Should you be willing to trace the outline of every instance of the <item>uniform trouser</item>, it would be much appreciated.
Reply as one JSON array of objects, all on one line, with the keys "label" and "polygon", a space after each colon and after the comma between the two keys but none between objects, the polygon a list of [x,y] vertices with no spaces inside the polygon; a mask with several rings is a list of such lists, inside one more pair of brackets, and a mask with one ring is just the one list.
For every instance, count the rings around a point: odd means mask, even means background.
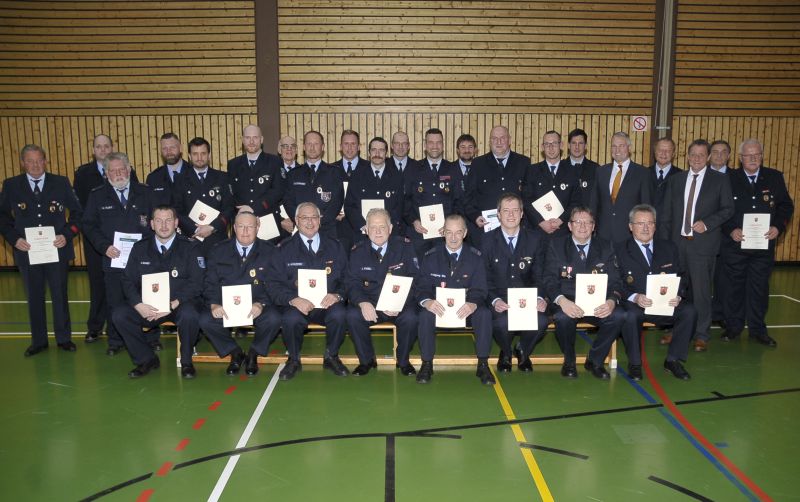
[{"label": "uniform trouser", "polygon": [[547,314],[536,311],[537,315],[538,329],[535,331],[519,331],[509,332],[508,327],[508,311],[499,313],[492,311],[493,321],[492,319],[493,335],[495,340],[506,357],[510,357],[512,353],[512,340],[514,335],[519,334],[521,349],[524,356],[530,356],[536,346],[545,336],[548,324]]},{"label": "uniform trouser", "polygon": [[[250,348],[259,355],[264,356],[268,354],[269,347],[276,338],[281,325],[281,315],[275,307],[265,307],[260,315],[253,320],[255,336]],[[200,317],[200,328],[212,344],[220,358],[242,349],[231,335],[230,328],[223,327],[223,320],[212,317],[210,309],[205,308]]]},{"label": "uniform trouser", "polygon": [[85,236],[83,238],[83,248],[89,281],[90,299],[90,305],[87,326],[88,331],[101,331],[108,318],[103,267],[102,268],[104,255],[98,253]]},{"label": "uniform trouser", "polygon": [[688,349],[692,335],[695,331],[695,326],[697,319],[696,311],[690,302],[683,300],[674,311],[673,316],[648,315],[644,313],[644,309],[631,302],[625,302],[624,307],[626,316],[622,331],[622,337],[625,344],[629,365],[641,365],[641,355],[640,334],[643,328],[643,322],[650,322],[659,326],[673,324],[672,339],[669,345],[666,360],[671,361],[686,361],[688,354]]},{"label": "uniform trouser", "polygon": [[326,309],[317,308],[312,310],[308,316],[304,316],[299,310],[291,306],[283,308],[282,317],[282,329],[283,337],[290,359],[299,360],[304,334],[309,323],[315,323],[324,325],[326,329],[326,350],[325,357],[337,356],[344,339],[347,326],[346,307],[339,302]]},{"label": "uniform trouser", "polygon": [[760,336],[768,334],[765,322],[769,300],[769,280],[774,264],[773,252],[749,253],[730,251],[725,253],[724,260],[725,273],[728,288],[724,297],[724,307],[726,330],[732,334],[737,335],[743,331],[746,319],[750,336]]},{"label": "uniform trouser", "polygon": [[107,329],[108,339],[108,346],[111,348],[116,348],[124,346],[124,341],[117,326],[113,323],[113,312],[119,307],[127,305],[124,295],[121,282],[122,274],[122,270],[112,269],[104,271],[104,278],[106,297],[106,308],[108,323]]},{"label": "uniform trouser", "polygon": [[165,316],[154,321],[149,321],[144,318],[130,305],[124,304],[114,308],[111,320],[123,339],[132,360],[137,365],[141,365],[155,358],[156,354],[151,345],[152,336],[143,330],[153,328],[169,320],[176,324],[181,344],[181,364],[191,364],[193,348],[197,340],[199,329],[198,319],[200,315],[198,306],[191,302],[180,304],[177,309]]},{"label": "uniform trouser", "polygon": [[714,281],[714,291],[712,299],[712,321],[724,321],[724,296],[728,294],[727,281],[724,270],[724,256],[722,252],[716,256],[715,262]]},{"label": "uniform trouser", "polygon": [[689,276],[691,291],[691,299],[697,313],[697,323],[695,333],[696,339],[706,341],[711,337],[709,332],[712,319],[712,287],[714,279],[714,272],[716,260],[716,256],[697,255],[691,245],[691,241],[681,238],[679,242],[680,259]]},{"label": "uniform trouser", "polygon": [[[476,354],[479,359],[488,358],[490,354],[492,342],[492,320],[490,310],[484,306],[479,305],[476,310],[468,317],[471,321],[475,339]],[[422,360],[428,362],[433,361],[436,347],[436,325],[435,327],[436,315],[425,309],[419,311],[418,335]]]},{"label": "uniform trouser", "polygon": [[67,277],[68,263],[62,262],[34,265],[30,265],[26,263],[18,265],[28,300],[28,311],[31,325],[32,347],[48,346],[45,300],[45,288],[47,283],[51,293],[54,323],[54,331],[57,344],[71,341],[71,324],[68,306],[67,285]]},{"label": "uniform trouser", "polygon": [[408,363],[409,353],[417,336],[417,318],[416,310],[413,306],[404,308],[397,317],[389,316],[378,310],[376,323],[371,323],[365,320],[359,307],[351,305],[347,307],[347,320],[349,329],[360,363],[367,364],[376,358],[369,327],[372,324],[388,322],[394,324],[397,328],[397,363],[403,365]]},{"label": "uniform trouser", "polygon": [[591,324],[599,328],[588,355],[587,359],[597,366],[603,365],[606,358],[614,341],[620,334],[625,318],[624,310],[616,307],[608,317],[602,318],[591,316],[574,319],[569,317],[559,308],[554,315],[554,320],[556,327],[556,334],[557,340],[564,356],[564,364],[575,364],[576,356],[575,350],[576,330],[578,322],[583,322]]}]

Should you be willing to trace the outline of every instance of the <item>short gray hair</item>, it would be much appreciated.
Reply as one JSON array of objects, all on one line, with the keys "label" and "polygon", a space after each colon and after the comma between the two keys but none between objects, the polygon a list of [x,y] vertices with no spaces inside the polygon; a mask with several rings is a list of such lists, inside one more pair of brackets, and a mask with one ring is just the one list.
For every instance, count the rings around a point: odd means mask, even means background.
[{"label": "short gray hair", "polygon": [[20,152],[20,161],[24,161],[24,156],[29,152],[37,152],[41,153],[46,160],[46,153],[44,149],[40,146],[35,144],[27,144],[23,146]]},{"label": "short gray hair", "polygon": [[106,160],[107,167],[113,161],[122,161],[125,167],[130,170],[131,166],[130,160],[126,153],[120,152],[114,152],[109,155]]},{"label": "short gray hair", "polygon": [[627,133],[620,131],[616,132],[612,135],[612,141],[614,137],[615,138],[621,138],[625,139],[626,143],[630,148],[632,146],[632,142],[629,135]]},{"label": "short gray hair", "polygon": [[739,146],[739,155],[741,155],[743,151],[743,149],[747,146],[754,145],[758,145],[761,152],[763,153],[763,144],[758,140],[754,138],[750,138],[741,142]]},{"label": "short gray hair", "polygon": [[386,219],[387,224],[391,225],[391,216],[389,212],[385,209],[381,208],[373,208],[368,211],[366,218],[367,223],[371,217],[382,217]]},{"label": "short gray hair", "polygon": [[294,217],[295,221],[297,220],[297,216],[301,210],[307,207],[313,207],[318,215],[321,219],[321,212],[318,206],[312,202],[303,202],[297,206]]},{"label": "short gray hair", "polygon": [[633,223],[634,215],[639,212],[645,212],[650,213],[655,221],[656,219],[657,213],[656,209],[652,206],[648,204],[641,204],[633,206],[629,213],[629,223]]}]

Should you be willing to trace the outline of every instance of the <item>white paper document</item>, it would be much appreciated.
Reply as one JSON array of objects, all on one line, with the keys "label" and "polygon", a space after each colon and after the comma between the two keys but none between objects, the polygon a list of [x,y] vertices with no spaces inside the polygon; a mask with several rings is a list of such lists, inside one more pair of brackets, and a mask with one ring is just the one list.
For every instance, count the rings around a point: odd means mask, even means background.
[{"label": "white paper document", "polygon": [[765,235],[769,230],[770,224],[770,214],[766,213],[744,213],[743,218],[742,231],[744,238],[741,242],[741,249],[760,249],[765,250],[769,248],[769,242]]},{"label": "white paper document", "polygon": [[374,208],[384,209],[384,199],[362,199],[361,204],[361,210],[362,216],[366,222],[368,211]]},{"label": "white paper document", "polygon": [[482,217],[488,222],[483,226],[484,232],[488,232],[500,226],[497,210],[495,209],[491,209],[482,211]]},{"label": "white paper document", "polygon": [[241,285],[222,286],[222,306],[228,319],[223,318],[223,327],[229,327],[249,326],[253,324],[254,320],[248,316],[252,308],[252,288],[250,284]]},{"label": "white paper document", "polygon": [[386,312],[399,312],[403,309],[410,291],[413,281],[413,277],[400,276],[387,274],[384,281],[378,301],[376,306],[376,310]]},{"label": "white paper document", "polygon": [[533,208],[542,216],[544,220],[547,220],[560,217],[565,210],[559,200],[552,190],[547,193],[532,203]]},{"label": "white paper document", "polygon": [[129,233],[115,232],[113,246],[120,251],[120,256],[111,260],[110,266],[113,268],[125,268],[131,251],[134,244],[143,238],[141,233]]},{"label": "white paper document", "polygon": [[327,274],[325,270],[309,269],[298,269],[298,296],[307,300],[313,303],[315,308],[321,308],[321,304],[323,299],[327,293]]},{"label": "white paper document", "polygon": [[349,185],[349,181],[343,181],[343,199],[346,198],[347,193]]},{"label": "white paper document", "polygon": [[28,259],[30,265],[50,263],[55,263],[59,261],[58,250],[53,243],[55,239],[55,231],[53,226],[44,226],[42,227],[33,227],[25,228],[25,239],[31,247],[28,251]]},{"label": "white paper document", "polygon": [[[219,216],[220,212],[199,200],[196,201],[189,214],[189,218],[198,225],[209,225]],[[195,235],[196,240],[202,241],[205,239]]]},{"label": "white paper document", "polygon": [[170,277],[169,272],[159,272],[161,273],[142,274],[142,303],[154,307],[160,312],[170,312]]},{"label": "white paper document", "polygon": [[508,288],[508,331],[532,331],[538,329],[538,312],[537,308],[538,296],[538,288]]},{"label": "white paper document", "polygon": [[444,315],[440,317],[436,315],[436,327],[447,328],[461,328],[466,327],[466,318],[460,320],[456,312],[466,303],[466,289],[462,288],[446,288],[436,287],[436,301],[440,303],[445,309]]},{"label": "white paper document", "polygon": [[585,316],[594,316],[594,309],[606,302],[607,296],[607,274],[576,274],[576,297],[575,304],[583,310]]},{"label": "white paper document", "polygon": [[[285,219],[289,218],[284,205],[280,205],[280,213],[281,219]],[[298,231],[296,226],[295,226],[292,232],[292,236],[293,235]]]},{"label": "white paper document", "polygon": [[439,230],[445,225],[445,218],[442,204],[432,204],[434,205],[422,206],[419,208],[420,216],[420,222],[423,227],[427,229],[427,233],[422,235],[424,239],[431,239],[440,237]]},{"label": "white paper document", "polygon": [[269,240],[280,236],[280,233],[272,213],[269,213],[259,218],[260,223],[257,238],[264,240]]},{"label": "white paper document", "polygon": [[647,277],[646,291],[645,296],[653,301],[652,306],[644,309],[645,314],[654,315],[672,316],[674,312],[674,308],[667,303],[677,296],[680,283],[680,278],[675,274],[652,274]]}]

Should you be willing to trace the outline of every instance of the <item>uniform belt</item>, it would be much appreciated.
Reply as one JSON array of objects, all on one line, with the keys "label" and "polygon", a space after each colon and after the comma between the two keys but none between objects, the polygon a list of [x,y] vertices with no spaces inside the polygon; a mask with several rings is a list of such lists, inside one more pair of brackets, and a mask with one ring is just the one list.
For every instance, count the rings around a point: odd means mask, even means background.
[{"label": "uniform belt", "polygon": [[689,240],[693,240],[694,238],[694,236],[682,236],[684,235],[680,236],[684,239]]}]

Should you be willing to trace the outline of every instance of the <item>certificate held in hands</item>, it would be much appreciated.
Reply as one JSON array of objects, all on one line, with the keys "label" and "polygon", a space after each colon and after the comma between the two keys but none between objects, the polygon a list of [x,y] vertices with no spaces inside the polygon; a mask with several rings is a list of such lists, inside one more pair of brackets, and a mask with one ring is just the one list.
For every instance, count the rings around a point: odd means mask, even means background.
[{"label": "certificate held in hands", "polygon": [[420,222],[423,227],[427,229],[427,233],[423,234],[423,239],[431,239],[440,237],[439,230],[445,225],[445,218],[442,204],[432,204],[434,205],[423,206],[419,207],[420,218]]},{"label": "certificate held in hands", "polygon": [[500,226],[497,209],[491,209],[482,211],[482,217],[487,221],[483,228],[484,232],[488,232]]},{"label": "certificate held in hands", "polygon": [[675,274],[652,274],[647,276],[646,292],[645,294],[652,302],[651,307],[644,308],[644,313],[648,315],[655,315],[672,316],[675,308],[669,305],[669,301],[677,296],[680,283],[680,278]]},{"label": "certificate held in hands", "polygon": [[[217,210],[199,200],[198,199],[193,206],[189,214],[189,218],[198,225],[209,225],[219,216],[220,212]],[[203,241],[204,238],[197,236],[196,239]]]},{"label": "certificate held in hands", "polygon": [[413,281],[413,277],[400,276],[387,274],[384,281],[378,301],[376,306],[376,310],[386,312],[401,312],[405,304]]},{"label": "certificate held in hands", "polygon": [[461,328],[466,327],[466,318],[462,319],[458,317],[457,312],[466,302],[466,289],[462,288],[446,288],[436,287],[436,301],[440,303],[444,308],[445,312],[441,317],[436,316],[435,323],[435,327],[448,328]]},{"label": "certificate held in hands", "polygon": [[142,275],[142,303],[156,308],[158,312],[170,312],[170,276],[168,272],[155,273]]},{"label": "certificate held in hands", "polygon": [[223,327],[229,327],[249,326],[253,324],[253,319],[248,317],[252,308],[252,287],[248,284],[242,285],[222,286],[222,306],[228,319],[223,317]]},{"label": "certificate held in hands", "polygon": [[743,218],[742,231],[744,239],[741,242],[741,249],[767,250],[769,247],[769,242],[765,235],[769,232],[770,222],[770,214],[766,213],[744,213]]},{"label": "certificate held in hands", "polygon": [[270,213],[263,216],[259,217],[259,228],[257,236],[259,239],[268,240],[281,236],[273,215]]},{"label": "certificate held in hands", "polygon": [[564,210],[562,205],[553,191],[552,190],[547,193],[532,203],[532,206],[537,210],[544,220],[547,220],[560,217]]},{"label": "certificate held in hands", "polygon": [[321,302],[327,293],[327,274],[325,270],[309,269],[298,269],[298,296],[311,302],[315,308],[322,308]]},{"label": "certificate held in hands", "polygon": [[368,212],[373,208],[384,209],[384,199],[363,199],[361,202],[361,212],[362,216],[366,221]]},{"label": "certificate held in hands", "polygon": [[508,331],[530,331],[538,329],[538,312],[537,308],[538,298],[538,288],[508,288]]},{"label": "certificate held in hands", "polygon": [[58,250],[54,245],[55,235],[54,227],[50,226],[44,226],[42,227],[33,227],[25,228],[25,239],[31,247],[28,251],[28,256],[29,264],[33,265],[49,263],[56,263],[59,261]]},{"label": "certificate held in hands", "polygon": [[575,302],[578,307],[581,308],[586,316],[594,316],[594,310],[606,302],[607,284],[608,277],[607,274],[576,274],[576,297]]}]

